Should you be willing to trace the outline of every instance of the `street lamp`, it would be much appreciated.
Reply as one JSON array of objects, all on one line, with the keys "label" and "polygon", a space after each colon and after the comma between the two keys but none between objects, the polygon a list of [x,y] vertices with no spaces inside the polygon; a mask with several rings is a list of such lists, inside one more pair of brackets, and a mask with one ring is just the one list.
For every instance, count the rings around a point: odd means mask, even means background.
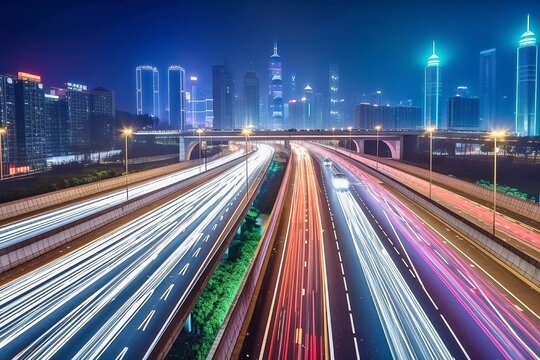
[{"label": "street lamp", "polygon": [[336,150],[335,135],[335,129],[333,126],[332,131],[333,135],[333,139],[334,151]]},{"label": "street lamp", "polygon": [[2,138],[7,132],[8,131],[4,128],[0,128],[0,180],[3,180],[4,169],[3,166],[3,151]]},{"label": "street lamp", "polygon": [[380,125],[376,125],[375,128],[377,134],[376,149],[376,159],[377,157],[376,166],[377,171],[379,168],[379,141],[380,131],[382,127]]},{"label": "street lamp", "polygon": [[202,154],[202,147],[201,136],[204,131],[203,129],[197,129],[197,131],[199,139],[199,167],[200,173],[202,170],[201,166]]},{"label": "street lamp", "polygon": [[497,138],[503,139],[506,132],[498,130],[499,131],[493,131],[491,134],[494,140],[494,162],[493,185],[493,211],[492,228],[492,232],[494,236],[496,232],[496,210],[497,178]]},{"label": "street lamp", "polygon": [[253,131],[248,128],[243,128],[242,133],[245,137],[246,158],[245,166],[246,172],[246,203],[248,200],[249,185],[248,170],[248,159],[249,155],[248,146],[248,139],[252,132]]},{"label": "street lamp", "polygon": [[432,145],[433,137],[433,133],[436,129],[433,127],[429,127],[425,130],[429,133],[429,197],[431,200],[432,196],[432,158],[433,152]]},{"label": "street lamp", "polygon": [[349,157],[353,158],[352,157],[352,127],[350,126],[348,127],[349,135]]},{"label": "street lamp", "polygon": [[133,132],[131,128],[123,128],[122,132],[125,138],[125,166],[126,186],[126,199],[129,200],[129,189],[128,170],[128,137],[130,137],[133,133]]}]

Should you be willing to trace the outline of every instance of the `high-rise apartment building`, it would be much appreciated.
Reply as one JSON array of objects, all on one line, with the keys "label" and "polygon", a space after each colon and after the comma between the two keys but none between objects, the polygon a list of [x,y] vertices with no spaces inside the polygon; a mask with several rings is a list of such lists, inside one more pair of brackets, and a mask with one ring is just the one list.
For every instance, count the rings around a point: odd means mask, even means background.
[{"label": "high-rise apartment building", "polygon": [[530,19],[528,15],[527,20],[527,30],[521,36],[517,50],[517,65],[516,98],[515,125],[515,132],[521,136],[540,136],[540,123],[537,118],[538,96],[538,47],[535,35],[530,29]]},{"label": "high-rise apartment building", "polygon": [[44,96],[43,85],[41,81],[41,77],[37,75],[19,72],[17,80],[15,83],[15,95],[17,150],[16,159],[19,164],[26,164],[36,168],[43,168],[46,164],[46,140],[44,114]]},{"label": "high-rise apartment building", "polygon": [[184,68],[180,66],[169,66],[168,71],[168,103],[169,125],[172,129],[184,130],[186,126],[186,77]]},{"label": "high-rise apartment building", "polygon": [[56,156],[65,155],[68,148],[68,121],[67,102],[65,98],[58,95],[50,94],[44,94],[44,116],[45,126],[46,148],[46,152],[47,156]]},{"label": "high-rise apartment building", "polygon": [[6,133],[3,135],[2,142],[2,153],[4,170],[8,168],[10,164],[16,160],[17,147],[16,124],[15,92],[15,86],[16,78],[8,75],[0,75],[0,127],[5,129]]},{"label": "high-rise apartment building", "polygon": [[147,114],[158,118],[160,117],[159,84],[159,73],[157,68],[149,65],[136,66],[136,88],[137,114],[140,115]]},{"label": "high-rise apartment building", "polygon": [[116,137],[115,118],[115,108],[114,93],[101,87],[96,87],[90,93],[90,100],[89,107],[90,111],[91,145],[92,151],[110,150],[114,146],[114,142]]},{"label": "high-rise apartment building", "polygon": [[244,106],[244,113],[245,117],[243,125],[245,127],[249,127],[260,128],[261,126],[259,116],[259,78],[257,73],[253,71],[249,71],[245,73],[244,80],[244,100],[243,98]]},{"label": "high-rise apartment building", "polygon": [[440,61],[435,52],[435,42],[432,43],[432,53],[428,59],[425,69],[424,100],[424,128],[432,127],[439,128],[442,124],[440,116],[441,112],[441,108],[440,99],[442,91],[441,78]]},{"label": "high-rise apartment building", "polygon": [[340,101],[339,84],[339,68],[337,64],[331,64],[329,68],[329,83],[330,105],[330,120],[326,127],[333,128],[344,127],[343,120],[342,102]]},{"label": "high-rise apartment building", "polygon": [[480,114],[480,129],[488,131],[500,126],[500,122],[497,119],[497,103],[496,54],[496,49],[492,48],[480,52],[479,88]]},{"label": "high-rise apartment building", "polygon": [[68,125],[68,136],[69,150],[80,153],[81,152],[88,152],[91,150],[90,117],[90,95],[86,85],[68,82],[66,84],[65,95],[67,103]]}]

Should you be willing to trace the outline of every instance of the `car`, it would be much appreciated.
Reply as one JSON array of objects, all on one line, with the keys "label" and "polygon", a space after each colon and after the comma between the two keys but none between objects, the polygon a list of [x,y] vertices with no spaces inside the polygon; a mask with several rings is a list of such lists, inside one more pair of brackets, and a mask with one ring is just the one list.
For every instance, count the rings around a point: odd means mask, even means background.
[{"label": "car", "polygon": [[330,159],[326,158],[323,161],[323,165],[326,166],[332,166],[332,163]]},{"label": "car", "polygon": [[335,189],[339,191],[344,191],[348,190],[349,186],[349,182],[347,177],[344,174],[340,173],[336,173],[332,175],[332,182]]}]

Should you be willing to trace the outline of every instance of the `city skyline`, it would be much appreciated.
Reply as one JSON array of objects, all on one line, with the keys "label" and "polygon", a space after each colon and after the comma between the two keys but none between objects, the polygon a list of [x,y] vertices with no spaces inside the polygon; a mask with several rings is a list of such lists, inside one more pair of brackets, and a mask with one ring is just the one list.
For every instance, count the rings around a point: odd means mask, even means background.
[{"label": "city skyline", "polygon": [[[515,73],[503,69],[515,68],[515,40],[523,31],[523,23],[527,13],[531,13],[531,27],[536,28],[540,17],[539,5],[530,0],[514,5],[496,4],[480,20],[472,19],[471,10],[481,10],[486,3],[482,2],[467,5],[468,10],[455,13],[463,2],[450,9],[411,3],[406,9],[398,3],[390,2],[364,7],[351,4],[302,6],[294,2],[280,19],[270,19],[271,25],[280,22],[285,26],[270,28],[266,26],[232,22],[222,34],[217,35],[206,29],[200,33],[199,41],[181,38],[172,46],[157,46],[167,39],[173,37],[181,30],[173,25],[160,25],[156,30],[159,35],[152,50],[146,32],[141,38],[135,35],[149,26],[144,24],[130,36],[119,25],[131,21],[129,12],[139,9],[137,4],[115,23],[101,44],[104,50],[113,45],[121,50],[107,58],[87,49],[72,50],[76,45],[72,35],[54,34],[52,45],[49,32],[55,32],[42,23],[49,38],[34,49],[37,56],[29,56],[25,30],[6,40],[13,56],[0,60],[1,73],[24,71],[41,74],[45,84],[53,86],[63,84],[66,79],[74,79],[78,82],[114,89],[117,95],[117,109],[133,111],[135,99],[133,94],[134,80],[131,69],[142,64],[152,64],[164,74],[169,65],[178,64],[185,68],[187,76],[196,75],[207,88],[211,85],[211,66],[227,61],[235,73],[235,81],[240,84],[244,71],[253,70],[260,75],[264,73],[269,52],[267,46],[277,40],[286,63],[284,80],[296,73],[298,88],[302,89],[309,82],[314,89],[328,89],[328,66],[332,63],[339,64],[341,78],[339,91],[344,94],[373,92],[377,89],[383,89],[384,99],[397,103],[401,100],[410,99],[418,106],[423,100],[422,83],[423,62],[434,38],[437,42],[449,81],[446,85],[449,90],[466,83],[473,94],[479,95],[478,53],[484,49],[497,48],[498,89],[506,96],[515,96]],[[125,10],[120,6],[97,2],[82,9],[76,6],[54,4],[51,8],[63,6],[80,15],[77,33],[82,31],[84,36],[88,36],[90,16],[101,10],[106,18]],[[309,14],[318,15],[324,13],[343,17],[343,24],[338,29],[330,31],[325,20],[317,28],[307,16],[294,22],[290,17],[302,10]],[[208,18],[228,22],[226,15],[237,10],[238,4],[232,3],[219,14],[219,9],[206,9]],[[425,17],[425,21],[405,27],[397,14],[414,12]],[[375,24],[366,32],[372,21],[356,21],[384,12],[393,22],[383,25]],[[240,13],[253,17],[261,16],[266,7],[241,6]],[[67,53],[65,59],[52,61],[41,47]],[[186,12],[200,13],[203,6],[185,5]],[[212,46],[219,39],[219,45],[207,47],[215,50],[205,51],[202,45],[207,39]],[[36,16],[41,7],[37,5],[28,10],[29,16]],[[242,34],[253,27],[253,34],[249,36],[229,36],[238,33]],[[140,51],[132,47],[135,38],[139,38]],[[62,63],[76,57],[77,66]],[[442,12],[452,15],[452,22],[445,21]],[[166,105],[166,96],[162,90],[160,102]],[[164,9],[159,4],[154,8],[158,14]],[[279,2],[274,5],[280,9],[285,9],[285,5]],[[392,66],[397,56],[401,67]],[[475,41],[465,41],[465,35],[473,37]],[[351,14],[343,14],[345,8],[352,10]],[[195,21],[187,18],[185,27]],[[7,25],[16,28],[21,25],[11,24],[9,19]],[[15,12],[20,5],[10,4]],[[368,47],[370,56],[365,56],[364,51]],[[328,41],[331,35],[339,41]],[[85,77],[86,69],[94,70]],[[499,14],[503,20],[493,21]],[[167,84],[160,84],[163,90]],[[444,93],[443,98],[452,95]]]}]

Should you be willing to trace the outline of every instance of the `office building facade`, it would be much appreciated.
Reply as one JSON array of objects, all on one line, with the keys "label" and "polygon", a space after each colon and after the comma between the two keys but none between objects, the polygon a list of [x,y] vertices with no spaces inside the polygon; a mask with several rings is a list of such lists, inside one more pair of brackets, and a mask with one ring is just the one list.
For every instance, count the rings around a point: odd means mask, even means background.
[{"label": "office building facade", "polygon": [[115,118],[115,106],[114,93],[101,87],[93,89],[90,93],[90,102],[89,106],[90,110],[91,146],[92,151],[96,151],[109,150],[113,148],[116,137]]},{"label": "office building facade", "polygon": [[168,66],[168,116],[169,126],[173,129],[184,130],[186,126],[186,75],[183,67],[174,65],[176,66]]},{"label": "office building facade", "polygon": [[16,77],[5,75],[0,75],[0,127],[6,130],[6,132],[2,138],[2,153],[4,169],[8,168],[10,164],[16,160],[17,147],[16,124],[15,92],[15,87]]},{"label": "office building facade", "polygon": [[212,71],[213,104],[213,129],[232,129],[234,126],[234,82],[232,72],[228,66],[224,65],[214,65]]},{"label": "office building facade", "polygon": [[68,82],[66,84],[65,95],[67,103],[68,112],[68,136],[69,150],[73,152],[80,153],[88,152],[91,150],[90,117],[90,95],[86,85]]},{"label": "office building facade", "polygon": [[480,103],[479,98],[475,97],[474,98],[462,96],[457,94],[448,99],[447,113],[448,125],[448,129],[461,130],[479,130],[480,120]]},{"label": "office building facade", "polygon": [[496,49],[492,48],[480,52],[479,69],[479,84],[480,118],[480,129],[488,131],[500,126],[500,122],[497,121],[497,104],[496,53]]},{"label": "office building facade", "polygon": [[330,64],[329,69],[329,83],[330,105],[329,121],[326,127],[331,128],[337,128],[344,127],[343,119],[342,102],[340,101],[339,84],[339,68],[337,64]]},{"label": "office building facade", "polygon": [[47,156],[58,156],[65,155],[68,148],[68,123],[67,102],[65,98],[58,95],[50,94],[44,94],[44,110],[46,145],[46,152]]},{"label": "office building facade", "polygon": [[159,73],[157,68],[149,65],[136,66],[136,93],[137,115],[142,115],[146,114],[158,118],[160,117],[160,102],[159,98],[160,94],[159,85]]},{"label": "office building facade", "polygon": [[260,90],[259,85],[259,78],[257,73],[253,71],[249,71],[245,73],[244,80],[244,92],[243,96],[244,108],[244,115],[245,117],[243,126],[245,127],[260,128],[261,126],[260,122],[259,105],[259,94]]}]

